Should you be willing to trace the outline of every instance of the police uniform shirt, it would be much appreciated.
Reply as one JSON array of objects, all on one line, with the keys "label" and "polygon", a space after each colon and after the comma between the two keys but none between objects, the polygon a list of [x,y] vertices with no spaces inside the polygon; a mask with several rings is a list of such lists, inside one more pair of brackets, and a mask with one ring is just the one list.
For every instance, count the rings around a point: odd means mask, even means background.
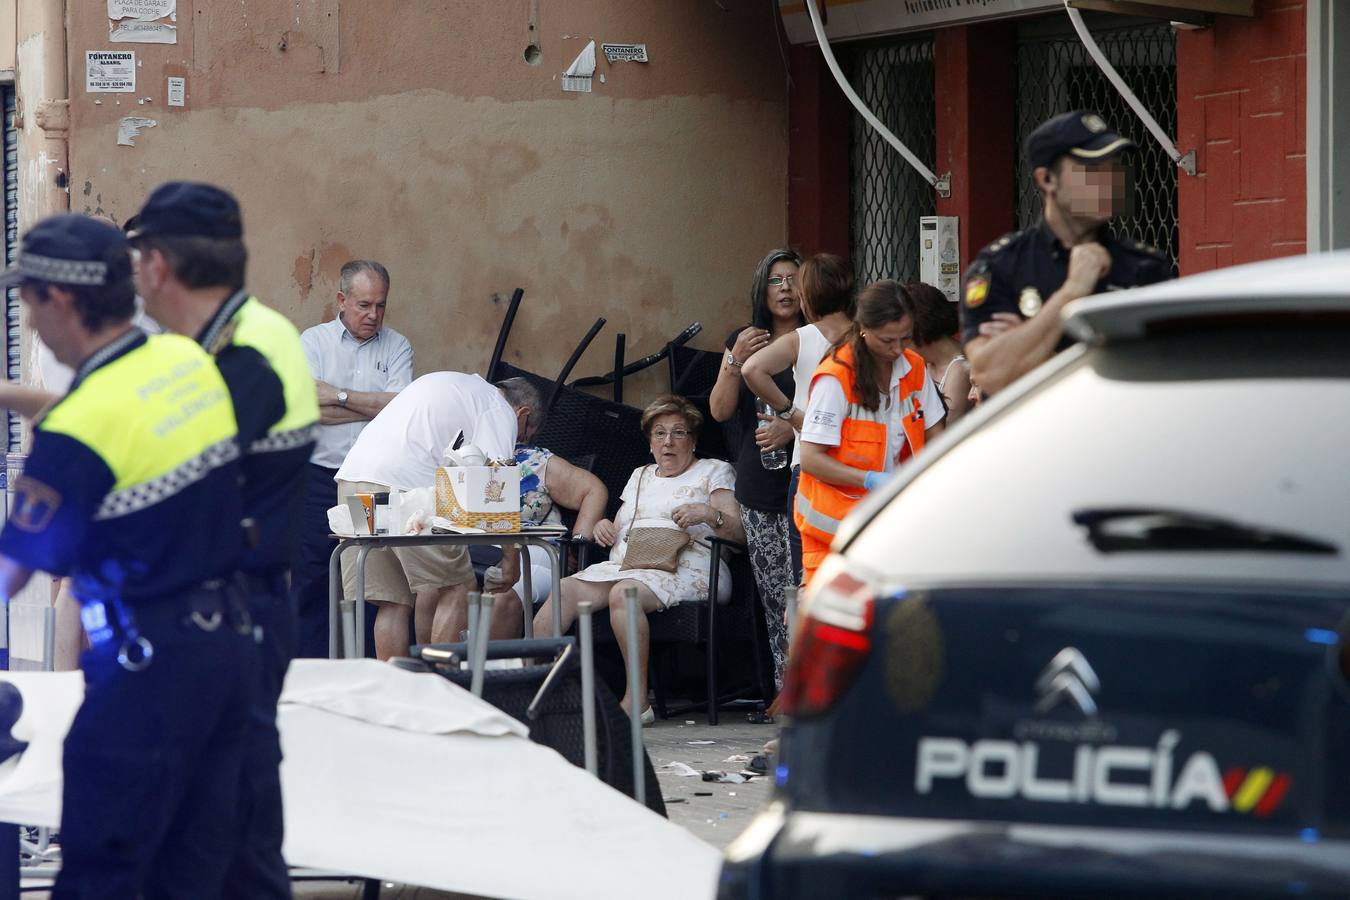
[{"label": "police uniform shirt", "polygon": [[[247,535],[243,570],[254,573],[273,574],[288,568],[299,546],[299,516],[309,459],[315,447],[319,414],[314,385],[294,326],[286,318],[241,290],[226,300],[198,334],[198,343],[214,356],[233,400],[242,459],[244,513],[254,525]],[[288,364],[291,370],[289,379],[282,377]]]},{"label": "police uniform shirt", "polygon": [[83,363],[69,392],[35,424],[32,449],[15,489],[14,507],[0,537],[0,552],[31,569],[72,576],[75,595],[85,602],[124,599],[133,604],[168,600],[205,580],[226,575],[236,567],[242,550],[235,423],[226,387],[209,356],[186,337],[164,335],[149,337],[134,327]]},{"label": "police uniform shirt", "polygon": [[[1063,246],[1045,222],[1041,221],[1036,226],[1006,235],[983,249],[965,275],[960,308],[961,338],[963,345],[978,336],[980,324],[990,320],[995,312],[1011,312],[1025,320],[1035,315],[1043,303],[1062,286],[1067,277],[1070,251]],[[1094,294],[1156,283],[1173,277],[1170,259],[1154,248],[1141,242],[1115,239],[1104,230],[1098,239],[1111,258],[1110,271],[1095,285]],[[1066,336],[1056,349],[1063,349],[1073,342]]]}]

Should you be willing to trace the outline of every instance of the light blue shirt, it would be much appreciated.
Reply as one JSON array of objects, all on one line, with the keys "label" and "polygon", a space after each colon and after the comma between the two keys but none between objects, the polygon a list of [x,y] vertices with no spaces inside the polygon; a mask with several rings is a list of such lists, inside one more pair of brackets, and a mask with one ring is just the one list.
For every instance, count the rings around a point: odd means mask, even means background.
[{"label": "light blue shirt", "polygon": [[[356,340],[337,318],[308,329],[301,334],[301,342],[313,376],[341,390],[367,392],[399,392],[412,382],[412,347],[402,334],[386,326],[365,342]],[[359,422],[320,426],[317,444],[311,458],[311,463],[332,469],[338,469],[368,422]]]}]

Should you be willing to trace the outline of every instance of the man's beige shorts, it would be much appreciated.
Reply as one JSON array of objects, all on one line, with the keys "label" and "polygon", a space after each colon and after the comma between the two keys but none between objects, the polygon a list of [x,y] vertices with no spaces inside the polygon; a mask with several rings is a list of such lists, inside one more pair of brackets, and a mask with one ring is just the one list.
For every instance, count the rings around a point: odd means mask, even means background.
[{"label": "man's beige shorts", "polygon": [[[475,577],[467,549],[461,546],[438,545],[372,549],[365,559],[365,599],[373,603],[391,602],[411,606],[416,593],[473,582]],[[343,594],[346,599],[353,599],[357,593],[356,550],[347,550],[342,557]],[[389,490],[385,486],[368,482],[350,482],[338,480],[338,503],[343,504],[358,492],[381,492]]]}]

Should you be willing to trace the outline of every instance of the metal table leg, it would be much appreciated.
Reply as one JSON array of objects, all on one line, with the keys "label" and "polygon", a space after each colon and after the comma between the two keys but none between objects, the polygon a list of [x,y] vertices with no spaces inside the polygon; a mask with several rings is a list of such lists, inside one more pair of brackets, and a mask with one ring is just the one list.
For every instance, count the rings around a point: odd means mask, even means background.
[{"label": "metal table leg", "polygon": [[523,619],[523,635],[525,639],[533,638],[533,580],[529,543],[518,547],[520,551],[523,583],[522,584],[523,592],[520,597]]},{"label": "metal table leg", "polygon": [[551,591],[551,597],[552,615],[554,627],[554,637],[560,637],[562,620],[561,607],[561,557],[558,547],[546,539],[531,538],[526,542],[530,546],[538,546],[549,556],[552,580]]},{"label": "metal table leg", "polygon": [[592,601],[586,600],[578,603],[578,627],[581,651],[581,678],[584,756],[585,765],[588,772],[594,776],[598,774],[596,737],[592,619]]},{"label": "metal table leg", "polygon": [[646,805],[645,774],[643,766],[644,746],[642,735],[641,714],[647,698],[637,696],[640,678],[637,617],[639,613],[637,589],[631,586],[624,589],[624,599],[627,615],[626,632],[628,651],[628,690],[630,702],[630,732],[634,786],[634,797],[639,804]]},{"label": "metal table leg", "polygon": [[350,544],[346,541],[340,539],[330,555],[329,570],[329,659],[339,658],[339,648],[341,613],[340,605],[342,597],[341,554]]},{"label": "metal table leg", "polygon": [[363,544],[360,548],[357,560],[357,593],[353,604],[354,619],[352,644],[354,648],[354,657],[360,659],[365,657],[365,617],[366,613],[365,588],[365,568],[366,560],[373,547],[369,544]]}]

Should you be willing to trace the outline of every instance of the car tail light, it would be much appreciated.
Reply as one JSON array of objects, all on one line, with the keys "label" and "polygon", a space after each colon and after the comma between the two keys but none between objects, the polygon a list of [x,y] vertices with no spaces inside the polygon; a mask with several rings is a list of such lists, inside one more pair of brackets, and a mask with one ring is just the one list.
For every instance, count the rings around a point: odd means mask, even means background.
[{"label": "car tail light", "polygon": [[780,702],[782,713],[799,718],[817,716],[829,711],[849,687],[871,652],[871,628],[874,604],[874,594],[865,582],[838,567],[822,567],[813,586],[790,655]]}]

